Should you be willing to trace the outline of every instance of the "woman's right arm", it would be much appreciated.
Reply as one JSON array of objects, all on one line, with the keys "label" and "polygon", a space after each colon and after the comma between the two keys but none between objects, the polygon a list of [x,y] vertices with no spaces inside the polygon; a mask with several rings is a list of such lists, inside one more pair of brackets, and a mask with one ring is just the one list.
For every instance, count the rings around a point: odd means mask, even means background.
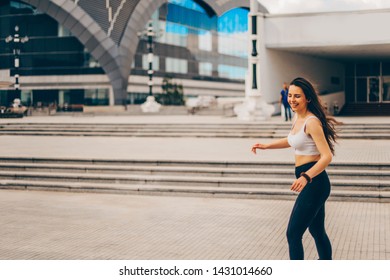
[{"label": "woman's right arm", "polygon": [[258,143],[257,143],[252,146],[252,151],[255,155],[256,153],[256,149],[264,149],[262,150],[269,149],[276,149],[289,148],[290,146],[287,140],[287,138],[283,138],[266,144]]}]

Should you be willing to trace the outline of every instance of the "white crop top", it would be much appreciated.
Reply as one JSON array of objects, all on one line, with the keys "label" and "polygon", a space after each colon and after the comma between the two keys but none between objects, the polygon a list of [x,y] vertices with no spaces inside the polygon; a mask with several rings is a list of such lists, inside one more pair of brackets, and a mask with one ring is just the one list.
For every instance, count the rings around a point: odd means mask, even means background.
[{"label": "white crop top", "polygon": [[[310,116],[308,117],[307,117],[302,127],[297,133],[293,134],[292,135],[291,130],[287,138],[289,145],[295,149],[295,154],[298,155],[318,155],[320,154],[318,150],[314,141],[311,136],[306,134],[305,131],[306,124],[308,119],[313,118],[318,118],[314,116]],[[296,120],[295,120],[292,127],[292,129],[295,125]]]}]

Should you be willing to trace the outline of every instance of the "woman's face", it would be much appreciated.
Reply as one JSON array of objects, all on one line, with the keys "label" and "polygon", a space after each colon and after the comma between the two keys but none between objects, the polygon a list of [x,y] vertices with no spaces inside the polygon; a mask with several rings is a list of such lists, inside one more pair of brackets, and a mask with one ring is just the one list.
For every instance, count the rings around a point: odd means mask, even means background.
[{"label": "woman's face", "polygon": [[307,110],[307,106],[308,102],[305,95],[300,87],[298,87],[294,85],[290,85],[289,87],[288,96],[288,102],[294,112],[303,112]]}]

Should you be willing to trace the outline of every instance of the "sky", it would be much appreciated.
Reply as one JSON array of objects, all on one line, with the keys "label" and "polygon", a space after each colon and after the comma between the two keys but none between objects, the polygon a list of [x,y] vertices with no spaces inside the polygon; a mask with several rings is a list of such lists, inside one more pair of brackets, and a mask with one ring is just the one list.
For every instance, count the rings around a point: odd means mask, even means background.
[{"label": "sky", "polygon": [[259,0],[257,1],[266,7],[271,14],[286,13],[314,12],[337,11],[351,11],[360,10],[381,9],[390,8],[390,0]]}]

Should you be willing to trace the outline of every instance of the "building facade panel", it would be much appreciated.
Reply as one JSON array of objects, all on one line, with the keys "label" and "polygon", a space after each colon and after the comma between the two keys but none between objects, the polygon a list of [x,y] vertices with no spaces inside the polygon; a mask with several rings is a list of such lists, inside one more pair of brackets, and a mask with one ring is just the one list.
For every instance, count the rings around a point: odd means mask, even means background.
[{"label": "building facade panel", "polygon": [[[91,54],[99,61],[100,61],[103,54],[107,52],[107,50],[108,50],[115,47],[115,45],[113,41],[108,38],[106,38],[101,41],[100,41],[99,45],[95,46],[97,47],[91,51]],[[100,35],[104,37],[104,34]]]},{"label": "building facade panel", "polygon": [[49,14],[54,15],[54,17],[57,17],[57,14],[60,9],[58,8],[60,7],[56,5],[58,4],[54,4],[51,2],[50,1],[49,6],[47,12]]},{"label": "building facade panel", "polygon": [[378,11],[344,12],[316,14],[302,14],[283,15],[279,16],[275,15],[266,15],[265,44],[269,47],[275,48],[292,47],[326,46],[326,47],[337,46],[390,44],[390,33],[386,30],[390,23],[389,10],[380,10]]},{"label": "building facade panel", "polygon": [[46,0],[41,0],[39,3],[40,11],[44,13],[47,13],[50,1],[48,0],[44,1]]},{"label": "building facade panel", "polygon": [[[66,20],[69,15],[70,14],[62,9],[58,9],[57,13],[55,14],[57,22],[62,25],[63,25],[63,24]],[[76,34],[75,36],[77,36]]]},{"label": "building facade panel", "polygon": [[[79,23],[79,19],[74,17],[75,16],[71,15],[69,16],[68,16],[63,24],[67,29],[72,30],[72,28],[78,24]],[[84,33],[88,33],[86,32],[85,31],[87,31],[88,26],[86,26],[85,28],[84,26],[84,30],[83,34]],[[81,37],[79,38],[82,40],[84,40]]]},{"label": "building facade panel", "polygon": [[109,39],[106,35],[103,30],[97,30],[97,31],[94,35],[94,39],[95,37],[98,42],[98,43],[95,48],[90,48],[91,52],[98,61],[100,57],[96,56],[95,55],[95,51],[97,48],[105,50],[112,48],[116,45],[115,44],[110,38]]}]

